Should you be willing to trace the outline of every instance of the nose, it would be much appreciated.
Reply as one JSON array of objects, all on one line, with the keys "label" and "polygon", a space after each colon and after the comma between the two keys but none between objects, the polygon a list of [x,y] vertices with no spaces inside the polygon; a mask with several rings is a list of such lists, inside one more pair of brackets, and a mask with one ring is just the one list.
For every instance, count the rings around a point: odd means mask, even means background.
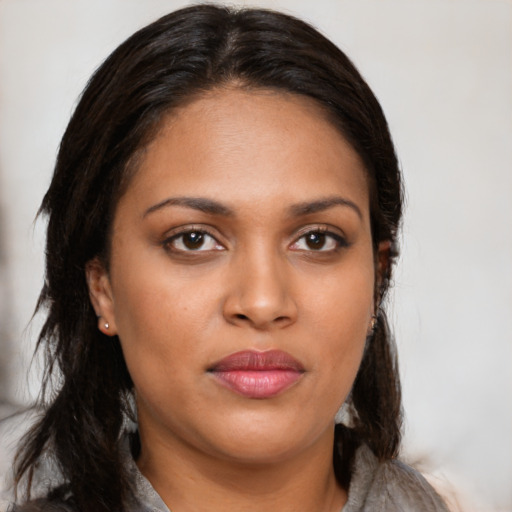
[{"label": "nose", "polygon": [[279,261],[278,257],[266,256],[262,254],[249,257],[242,257],[238,262],[233,264],[228,295],[223,303],[223,313],[225,318],[229,323],[240,326],[249,326],[258,330],[267,330],[286,327],[294,323],[297,319],[297,305],[292,296],[292,280],[286,268],[286,263]]}]

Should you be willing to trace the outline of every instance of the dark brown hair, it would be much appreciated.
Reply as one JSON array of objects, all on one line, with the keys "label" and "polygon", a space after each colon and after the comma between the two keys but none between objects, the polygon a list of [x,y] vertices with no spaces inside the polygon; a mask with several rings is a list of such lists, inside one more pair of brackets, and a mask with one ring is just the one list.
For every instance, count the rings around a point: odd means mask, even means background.
[{"label": "dark brown hair", "polygon": [[41,401],[45,412],[27,436],[17,459],[16,476],[18,484],[24,477],[30,482],[43,455],[51,456],[66,478],[62,486],[49,492],[48,499],[70,499],[79,511],[121,511],[131,488],[121,461],[119,438],[129,407],[129,398],[133,385],[125,364],[118,339],[105,337],[97,328],[97,320],[90,304],[84,269],[87,261],[100,256],[108,266],[109,230],[116,205],[137,165],[137,154],[154,135],[164,114],[209,90],[226,86],[272,89],[310,97],[318,103],[364,161],[370,184],[370,211],[374,249],[381,240],[393,243],[389,265],[375,296],[380,306],[374,335],[369,338],[363,360],[348,401],[349,422],[337,432],[342,448],[340,456],[336,449],[334,463],[341,485],[348,486],[351,455],[359,443],[365,442],[381,461],[395,457],[399,448],[401,413],[400,389],[394,352],[382,303],[390,279],[402,206],[400,174],[388,127],[378,101],[348,58],[332,43],[307,24],[293,17],[266,10],[239,10],[213,5],[199,5],[173,12],[137,32],[115,50],[94,74],[84,91],[62,140],[52,181],[39,210],[48,217],[46,277],[37,307],[48,311],[37,345],[46,352],[46,370]]}]

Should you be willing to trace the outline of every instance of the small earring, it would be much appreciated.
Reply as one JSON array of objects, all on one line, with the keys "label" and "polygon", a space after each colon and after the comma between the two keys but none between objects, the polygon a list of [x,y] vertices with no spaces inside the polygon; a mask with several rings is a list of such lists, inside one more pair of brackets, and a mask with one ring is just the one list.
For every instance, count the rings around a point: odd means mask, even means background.
[{"label": "small earring", "polygon": [[370,326],[370,330],[372,334],[377,324],[377,316],[373,315],[371,319]]},{"label": "small earring", "polygon": [[103,328],[106,330],[108,330],[110,326],[108,322],[103,320],[101,316],[97,316],[99,324],[98,327],[101,330]]}]

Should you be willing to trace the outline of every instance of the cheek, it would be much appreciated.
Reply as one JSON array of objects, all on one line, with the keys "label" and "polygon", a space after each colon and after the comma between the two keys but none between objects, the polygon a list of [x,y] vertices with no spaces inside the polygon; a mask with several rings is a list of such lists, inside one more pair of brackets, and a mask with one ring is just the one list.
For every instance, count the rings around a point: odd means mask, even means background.
[{"label": "cheek", "polygon": [[[221,317],[219,310],[221,302],[219,296],[222,277],[219,272],[212,269],[194,273],[181,271],[175,267],[171,268],[165,255],[158,254],[152,258],[147,256],[144,262],[135,261],[135,256],[119,257],[116,263],[120,279],[114,279],[115,313],[116,324],[124,355],[130,373],[137,387],[148,387],[150,380],[155,386],[159,382],[163,383],[172,376],[173,381],[190,379],[192,374],[200,374],[203,369],[201,363],[206,360],[209,353],[213,334],[218,330]],[[125,271],[132,268],[141,269],[135,273]]]},{"label": "cheek", "polygon": [[314,334],[312,339],[317,340],[316,346],[318,369],[323,371],[323,383],[330,398],[340,399],[340,391],[345,395],[341,397],[343,401],[350,390],[358,370],[365,347],[369,325],[373,310],[373,268],[370,264],[366,266],[353,266],[349,272],[341,272],[337,279],[326,279],[319,288],[322,291],[310,295],[311,307],[305,307],[305,311],[309,311],[309,323]]},{"label": "cheek", "polygon": [[196,313],[203,311],[210,298],[211,287],[201,287],[201,280],[195,279],[171,265],[162,248],[147,249],[138,250],[143,255],[137,258],[135,250],[133,256],[119,256],[116,262],[117,275],[113,275],[113,292],[116,299],[114,305],[116,321],[121,336],[133,338],[137,333],[144,339],[150,334],[166,331],[172,326],[173,333],[179,337],[182,329],[192,329],[204,319]]},{"label": "cheek", "polygon": [[117,330],[129,370],[135,381],[136,373],[158,374],[167,372],[176,359],[186,357],[189,351],[181,341],[187,331],[193,328],[194,317],[193,312],[194,304],[189,303],[175,280],[170,280],[154,266],[145,264],[144,266],[135,266],[131,268],[141,268],[140,272],[123,273],[123,279],[113,283],[115,300],[114,309]]},{"label": "cheek", "polygon": [[311,315],[310,321],[314,328],[323,332],[330,339],[337,338],[348,342],[352,339],[365,338],[374,307],[373,301],[374,289],[374,273],[372,265],[347,266],[343,268],[335,275],[326,275],[324,279],[318,281],[308,299],[309,305],[304,305],[304,310]]}]

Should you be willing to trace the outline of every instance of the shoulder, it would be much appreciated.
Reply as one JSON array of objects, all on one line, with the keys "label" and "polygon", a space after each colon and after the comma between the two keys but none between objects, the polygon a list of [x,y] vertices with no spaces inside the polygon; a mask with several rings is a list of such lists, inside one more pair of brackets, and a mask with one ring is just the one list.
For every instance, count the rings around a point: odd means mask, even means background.
[{"label": "shoulder", "polygon": [[371,512],[375,511],[384,512],[404,512],[414,510],[419,510],[427,512],[448,512],[448,509],[441,498],[433,488],[419,472],[398,460],[380,462],[365,444],[356,451],[347,505],[342,512]]},{"label": "shoulder", "polygon": [[2,411],[2,419],[0,419],[0,511],[6,510],[13,497],[13,464],[17,448],[23,436],[32,424],[36,416],[36,412],[32,409],[21,411],[15,411],[13,408],[7,411],[5,406]]},{"label": "shoulder", "polygon": [[[63,479],[60,472],[51,459],[45,457],[40,460],[37,470],[32,481],[32,493],[34,500],[22,505],[15,505],[14,480],[13,466],[17,450],[23,441],[23,437],[40,418],[43,411],[36,408],[29,408],[12,414],[0,420],[0,512],[33,512],[38,511],[53,512],[61,512],[72,510],[64,504],[51,502],[45,498],[49,489],[57,487],[62,483]],[[19,490],[22,496],[25,491],[25,483],[21,482]]]}]

